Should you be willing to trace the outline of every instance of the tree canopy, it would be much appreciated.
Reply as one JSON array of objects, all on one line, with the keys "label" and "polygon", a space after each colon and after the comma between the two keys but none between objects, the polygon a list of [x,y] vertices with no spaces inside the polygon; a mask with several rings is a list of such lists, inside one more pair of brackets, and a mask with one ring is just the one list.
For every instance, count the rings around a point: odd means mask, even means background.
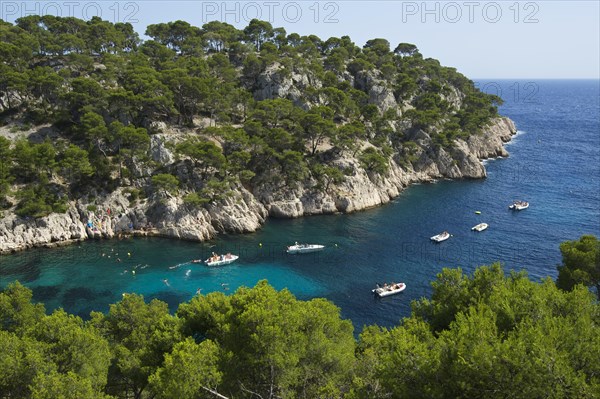
[{"label": "tree canopy", "polygon": [[581,284],[593,288],[596,292],[598,298],[600,301],[600,242],[595,236],[589,235],[584,235],[577,240],[564,242],[559,246],[562,254],[562,265],[558,266],[558,272],[557,285],[561,288],[567,290],[572,290],[577,284]]},{"label": "tree canopy", "polygon": [[[149,197],[154,191],[174,192],[174,184],[166,182],[166,174],[175,176],[180,196],[210,198],[208,202],[194,201],[202,207],[224,196],[203,195],[218,186],[226,188],[242,185],[250,189],[265,185],[284,187],[300,185],[321,189],[344,182],[346,175],[337,173],[343,156],[356,158],[352,168],[364,169],[370,176],[385,175],[393,161],[406,168],[414,159],[404,156],[404,144],[417,129],[426,131],[436,148],[450,148],[455,140],[479,133],[496,114],[500,98],[481,93],[468,78],[432,59],[424,59],[412,43],[393,44],[383,38],[370,39],[361,49],[346,36],[322,39],[314,35],[302,36],[253,18],[243,30],[216,20],[197,27],[183,20],[149,25],[146,30],[147,40],[141,40],[131,24],[108,22],[96,17],[86,21],[75,18],[28,15],[0,26],[0,123],[22,139],[17,141],[0,138],[0,209],[11,209],[23,217],[39,217],[64,210],[82,194],[107,194],[119,187],[134,187]],[[174,132],[185,134],[185,139],[173,139],[174,162],[163,166],[152,151],[153,135],[177,136]],[[44,142],[24,140],[31,130],[51,129],[57,134]],[[388,104],[384,106],[371,89],[386,90]],[[337,175],[326,184],[319,183],[325,169]]]}]

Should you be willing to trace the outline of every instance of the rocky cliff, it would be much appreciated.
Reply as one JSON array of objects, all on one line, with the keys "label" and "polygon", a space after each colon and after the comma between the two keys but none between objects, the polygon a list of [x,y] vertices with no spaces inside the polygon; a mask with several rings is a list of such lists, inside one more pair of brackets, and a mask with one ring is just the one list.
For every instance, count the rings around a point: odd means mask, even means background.
[{"label": "rocky cliff", "polygon": [[[257,186],[252,193],[240,185],[225,199],[202,208],[188,206],[178,197],[149,198],[139,202],[130,203],[122,188],[96,201],[92,209],[84,198],[71,203],[67,212],[36,219],[24,219],[11,214],[0,219],[0,253],[7,253],[38,246],[55,246],[92,238],[108,238],[122,234],[152,235],[199,241],[208,240],[220,233],[243,233],[258,230],[268,217],[292,218],[308,215],[353,212],[387,203],[413,182],[432,182],[437,179],[485,178],[486,172],[481,160],[508,155],[503,146],[517,130],[509,118],[496,118],[478,135],[470,136],[468,140],[456,140],[451,149],[431,147],[431,140],[425,132],[417,132],[413,139],[418,145],[412,162],[403,164],[390,160],[387,176],[372,175],[360,167],[358,160],[350,156],[341,156],[334,161],[337,166],[353,172],[339,185],[332,184],[326,189],[318,188],[315,182],[309,181],[295,187],[274,188],[268,185]],[[163,143],[169,138],[158,134],[153,138],[151,153],[165,163],[172,162],[173,157]]]},{"label": "rocky cliff", "polygon": [[417,135],[419,146],[416,154],[417,160],[407,166],[401,166],[392,159],[389,163],[389,174],[384,177],[371,175],[360,167],[356,159],[343,157],[335,162],[342,168],[349,168],[354,171],[353,175],[347,177],[343,183],[331,187],[326,192],[313,190],[310,185],[292,189],[273,191],[264,187],[253,194],[265,205],[272,217],[294,218],[306,215],[325,214],[340,212],[348,213],[384,204],[398,196],[402,190],[412,183],[429,182],[444,178],[455,179],[467,178],[471,179],[486,178],[486,170],[481,161],[484,159],[509,156],[503,145],[517,132],[514,124],[509,118],[497,118],[478,135],[470,137],[467,141],[457,139],[451,151],[441,149],[433,150],[429,145],[431,140],[423,131]]}]

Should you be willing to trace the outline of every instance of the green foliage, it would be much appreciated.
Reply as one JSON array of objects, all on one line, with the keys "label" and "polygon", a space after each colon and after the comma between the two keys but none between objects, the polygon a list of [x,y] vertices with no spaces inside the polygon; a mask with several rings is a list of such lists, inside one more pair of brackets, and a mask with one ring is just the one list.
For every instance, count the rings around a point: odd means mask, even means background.
[{"label": "green foliage", "polygon": [[197,139],[188,139],[176,146],[176,152],[182,155],[188,156],[194,162],[195,166],[202,168],[204,176],[207,176],[210,169],[218,170],[224,167],[226,163],[226,159],[221,150],[216,144],[211,141]]},{"label": "green foliage", "polygon": [[90,381],[77,375],[72,372],[63,373],[53,372],[49,374],[38,374],[32,383],[31,390],[31,399],[54,399],[58,398],[65,399],[78,399],[82,398],[97,399],[109,399],[110,397],[94,389]]},{"label": "green foliage", "polygon": [[175,345],[171,353],[166,353],[163,365],[149,379],[151,390],[156,393],[158,398],[171,398],[175,397],[183,399],[209,398],[214,397],[206,391],[207,388],[216,389],[221,381],[223,373],[218,370],[219,354],[219,346],[212,341],[206,340],[198,344],[190,337]]},{"label": "green foliage", "polygon": [[101,337],[93,328],[85,326],[82,320],[78,317],[68,314],[61,309],[49,316],[45,316],[28,335],[46,344],[45,353],[61,373],[73,373],[89,382],[91,388],[103,388],[107,382],[108,367],[111,359],[108,342]]},{"label": "green foliage", "polygon": [[335,166],[324,166],[319,163],[310,164],[311,172],[314,178],[319,182],[319,188],[323,190],[324,192],[328,192],[331,184],[341,184],[345,180],[345,176],[342,170]]},{"label": "green foliage", "polygon": [[174,175],[162,173],[152,176],[151,180],[154,188],[157,192],[161,192],[166,195],[169,194],[176,194],[178,190],[179,184],[179,180]]},{"label": "green foliage", "polygon": [[21,336],[11,332],[0,330],[0,372],[0,391],[4,397],[8,397],[25,398],[30,397],[31,391],[30,387],[37,376],[46,375],[56,370],[56,366],[48,361],[44,353],[44,345],[30,338]]},{"label": "green foliage", "polygon": [[68,148],[63,151],[62,158],[59,162],[60,167],[63,175],[72,181],[77,181],[91,176],[94,172],[94,170],[90,163],[88,152],[72,144],[70,144]]},{"label": "green foliage", "polygon": [[563,242],[560,246],[562,257],[562,265],[558,266],[558,271],[557,286],[566,290],[572,290],[579,283],[594,289],[599,300],[600,300],[600,242],[595,236],[589,235],[584,235],[578,240]]},{"label": "green foliage", "polygon": [[10,186],[14,178],[11,173],[11,164],[12,152],[10,146],[10,141],[5,138],[0,136],[0,209],[7,205],[6,195],[9,193]]},{"label": "green foliage", "polygon": [[197,208],[202,206],[210,202],[210,199],[205,197],[202,194],[195,192],[187,194],[183,197],[183,199],[184,203],[193,207]]},{"label": "green foliage", "polygon": [[269,22],[265,21],[261,21],[256,19],[252,19],[249,24],[244,30],[244,34],[247,40],[255,45],[257,51],[260,51],[263,43],[268,40],[272,38],[274,33],[273,28]]},{"label": "green foliage", "polygon": [[[215,178],[211,178],[206,182],[204,186],[200,191],[199,195],[201,199],[207,203],[220,201],[228,197],[231,193],[229,182],[225,180],[221,181]],[[188,197],[188,201],[190,200]]]},{"label": "green foliage", "polygon": [[44,306],[40,304],[31,304],[32,295],[31,291],[19,283],[15,282],[10,284],[3,292],[0,292],[0,330],[21,334],[34,326],[43,316],[45,312]]},{"label": "green foliage", "polygon": [[388,40],[380,38],[372,39],[367,41],[364,48],[374,52],[379,57],[386,55],[390,52],[390,44]]},{"label": "green foliage", "polygon": [[362,165],[365,170],[376,173],[382,175],[386,174],[389,168],[388,161],[375,147],[369,147],[364,150],[361,153],[358,157]]},{"label": "green foliage", "polygon": [[17,193],[17,197],[19,201],[16,208],[15,213],[22,217],[32,217],[37,218],[45,216],[53,212],[64,213],[67,211],[67,206],[65,197],[56,193],[50,191],[47,187],[42,184],[37,184],[22,190]]},{"label": "green foliage", "polygon": [[411,56],[418,53],[418,49],[414,44],[406,43],[401,43],[394,49],[394,53],[401,56]]},{"label": "green foliage", "polygon": [[179,321],[169,313],[167,304],[158,300],[154,300],[147,304],[141,296],[133,294],[125,294],[120,302],[110,306],[109,314],[92,313],[92,324],[109,342],[114,356],[109,370],[107,391],[117,393],[122,392],[139,397],[148,385],[148,378],[160,368],[163,362],[165,354],[170,352],[175,344],[181,341],[181,335],[179,329]]},{"label": "green foliage", "polygon": [[187,322],[185,328],[188,333],[199,333],[218,343],[221,348],[220,369],[228,371],[223,377],[224,392],[238,392],[241,386],[264,397],[269,397],[269,392],[282,397],[339,397],[341,392],[346,389],[353,362],[353,340],[351,323],[339,319],[339,309],[327,301],[318,299],[307,302],[298,301],[286,290],[277,292],[263,281],[252,289],[242,288],[231,298],[218,293],[195,297],[189,304],[182,304],[177,314]]}]

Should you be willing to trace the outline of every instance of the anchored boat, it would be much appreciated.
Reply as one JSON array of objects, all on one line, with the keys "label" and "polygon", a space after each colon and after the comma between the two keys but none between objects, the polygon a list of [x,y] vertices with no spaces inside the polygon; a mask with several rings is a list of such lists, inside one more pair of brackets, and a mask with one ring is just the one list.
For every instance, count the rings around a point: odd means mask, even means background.
[{"label": "anchored boat", "polygon": [[488,228],[488,224],[486,223],[480,223],[473,227],[472,226],[472,231],[475,231],[480,232],[485,230]]},{"label": "anchored boat", "polygon": [[431,240],[437,242],[441,242],[447,240],[452,235],[446,231],[443,232],[434,236],[430,238]]},{"label": "anchored boat", "polygon": [[401,292],[406,288],[406,284],[404,283],[393,283],[389,284],[384,284],[383,286],[379,286],[379,284],[377,284],[377,288],[373,289],[372,292],[380,297],[384,297],[396,294]]},{"label": "anchored boat", "polygon": [[305,253],[307,253],[319,251],[324,249],[324,245],[312,244],[298,244],[297,241],[294,245],[290,246],[288,246],[286,252],[290,254]]},{"label": "anchored boat", "polygon": [[229,253],[225,255],[218,255],[213,253],[213,256],[204,261],[207,266],[218,266],[230,264],[237,260],[240,257],[236,255],[233,255]]},{"label": "anchored boat", "polygon": [[521,211],[520,210],[526,209],[529,207],[529,203],[525,201],[514,201],[513,204],[509,205],[509,209]]}]

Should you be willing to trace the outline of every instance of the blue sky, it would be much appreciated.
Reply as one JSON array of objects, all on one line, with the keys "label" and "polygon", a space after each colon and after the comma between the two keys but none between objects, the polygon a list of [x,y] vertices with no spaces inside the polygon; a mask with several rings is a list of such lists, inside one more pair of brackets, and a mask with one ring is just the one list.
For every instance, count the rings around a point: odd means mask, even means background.
[{"label": "blue sky", "polygon": [[242,28],[254,17],[268,20],[276,27],[284,27],[288,33],[315,34],[323,39],[333,36],[349,35],[361,47],[368,39],[380,37],[389,40],[393,47],[400,42],[408,42],[416,44],[424,56],[438,59],[444,65],[455,67],[470,78],[542,79],[547,78],[600,78],[600,1],[594,1],[398,1],[290,1],[282,0],[234,1],[108,1],[53,1],[31,2],[1,0],[0,5],[0,18],[13,22],[19,16],[38,13],[86,18],[96,15],[114,22],[131,22],[139,33],[143,33],[149,24],[183,19],[198,27],[208,21],[217,19]]}]

